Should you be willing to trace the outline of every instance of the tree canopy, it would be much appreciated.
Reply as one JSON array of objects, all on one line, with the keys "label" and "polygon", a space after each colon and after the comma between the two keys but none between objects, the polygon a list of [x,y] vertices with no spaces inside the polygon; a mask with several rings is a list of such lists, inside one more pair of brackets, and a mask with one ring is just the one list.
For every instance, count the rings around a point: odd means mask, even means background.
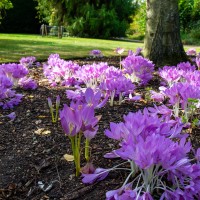
[{"label": "tree canopy", "polygon": [[62,25],[67,26],[69,31],[73,35],[84,37],[98,37],[103,38],[125,36],[126,31],[131,21],[131,15],[135,14],[136,6],[136,1],[130,0],[108,0],[110,1],[104,0],[86,0],[78,0],[74,1],[66,0],[36,0],[38,3],[37,9],[41,21],[48,23],[52,25]]},{"label": "tree canopy", "polygon": [[0,3],[0,23],[2,19],[5,14],[5,10],[9,9],[13,7],[12,2],[9,0],[1,0]]}]

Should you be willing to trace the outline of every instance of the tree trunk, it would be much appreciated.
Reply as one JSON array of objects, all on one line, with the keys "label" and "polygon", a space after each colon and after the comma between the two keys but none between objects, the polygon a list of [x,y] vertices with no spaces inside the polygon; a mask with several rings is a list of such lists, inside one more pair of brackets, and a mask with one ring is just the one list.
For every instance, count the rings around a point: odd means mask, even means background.
[{"label": "tree trunk", "polygon": [[156,64],[157,67],[167,65],[175,65],[182,61],[186,61],[187,57],[182,44],[180,34],[179,14],[178,7],[178,0],[147,0],[147,9],[146,7],[147,17],[146,30],[144,46],[144,55]]}]

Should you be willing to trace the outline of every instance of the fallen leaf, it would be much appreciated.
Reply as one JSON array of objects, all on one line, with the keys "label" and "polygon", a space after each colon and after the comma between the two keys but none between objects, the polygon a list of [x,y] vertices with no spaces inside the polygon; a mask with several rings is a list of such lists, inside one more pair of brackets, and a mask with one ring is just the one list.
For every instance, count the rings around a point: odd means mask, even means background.
[{"label": "fallen leaf", "polygon": [[46,130],[43,128],[41,128],[33,132],[36,134],[39,135],[47,135],[51,133],[51,131],[50,130]]},{"label": "fallen leaf", "polygon": [[74,161],[74,156],[69,154],[65,154],[64,157],[65,160],[70,161],[68,162]]}]

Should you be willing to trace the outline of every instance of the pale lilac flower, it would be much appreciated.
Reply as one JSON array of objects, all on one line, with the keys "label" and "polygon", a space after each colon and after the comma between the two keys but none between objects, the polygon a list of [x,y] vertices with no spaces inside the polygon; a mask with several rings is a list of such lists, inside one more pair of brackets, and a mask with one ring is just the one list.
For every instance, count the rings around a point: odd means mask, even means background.
[{"label": "pale lilac flower", "polygon": [[123,48],[117,47],[119,48],[116,48],[115,52],[118,54],[122,54],[123,53],[125,49]]},{"label": "pale lilac flower", "polygon": [[196,56],[197,53],[195,48],[191,48],[187,50],[186,54],[189,56]]},{"label": "pale lilac flower", "polygon": [[161,92],[150,91],[151,95],[151,98],[156,102],[163,102],[164,98],[165,100],[165,95]]},{"label": "pale lilac flower", "polygon": [[170,66],[164,66],[163,68],[159,70],[159,75],[167,82],[170,87],[175,83],[177,83],[181,78],[182,74],[183,73],[174,66],[168,67]]}]

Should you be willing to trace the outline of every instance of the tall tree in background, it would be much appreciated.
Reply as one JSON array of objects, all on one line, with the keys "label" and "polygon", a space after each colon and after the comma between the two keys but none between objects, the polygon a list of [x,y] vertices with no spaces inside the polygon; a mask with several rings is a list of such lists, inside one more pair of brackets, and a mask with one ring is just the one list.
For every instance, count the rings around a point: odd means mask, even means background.
[{"label": "tall tree in background", "polygon": [[131,20],[130,16],[135,12],[135,1],[131,0],[108,0],[78,0],[74,1],[70,0],[36,0],[38,4],[37,8],[40,19],[52,25],[65,25],[68,29],[72,35],[84,37],[100,37],[105,38],[114,37],[125,36],[126,31],[129,26]]},{"label": "tall tree in background", "polygon": [[1,0],[0,3],[0,24],[1,22],[1,21],[5,15],[5,11],[11,8],[13,8],[12,2],[9,0]]},{"label": "tall tree in background", "polygon": [[147,6],[146,10],[147,14],[146,30],[145,39],[145,44],[144,51],[145,57],[147,57],[151,60],[158,66],[162,66],[168,64],[170,65],[180,63],[178,62],[187,60],[187,57],[183,48],[180,35],[179,13],[178,8],[178,0],[147,0]]},{"label": "tall tree in background", "polygon": [[[40,27],[40,25],[38,19],[36,19],[36,15],[37,13],[35,7],[37,5],[35,1],[33,0],[12,0],[13,8],[14,9],[11,9],[6,12],[6,16],[2,21],[0,28],[0,32],[11,33],[39,33]],[[2,0],[0,0],[1,3]]]}]

